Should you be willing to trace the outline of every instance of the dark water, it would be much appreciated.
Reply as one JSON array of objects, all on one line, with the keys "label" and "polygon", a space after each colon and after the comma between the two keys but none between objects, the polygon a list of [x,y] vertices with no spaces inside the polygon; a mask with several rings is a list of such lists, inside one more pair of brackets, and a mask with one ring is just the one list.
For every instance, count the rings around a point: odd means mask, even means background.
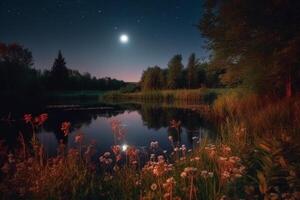
[{"label": "dark water", "polygon": [[[191,149],[196,138],[207,136],[211,138],[215,138],[215,129],[202,116],[201,111],[173,107],[169,107],[151,104],[134,104],[134,103],[108,104],[100,103],[91,105],[86,104],[80,107],[74,106],[69,106],[62,108],[53,108],[45,107],[38,110],[32,111],[33,115],[43,112],[48,112],[49,118],[45,123],[38,131],[37,135],[41,143],[43,144],[48,155],[55,155],[59,141],[61,140],[70,147],[75,146],[74,138],[77,133],[84,133],[84,142],[88,143],[94,140],[97,145],[97,150],[101,153],[109,150],[114,143],[132,145],[140,148],[144,147],[148,147],[151,141],[158,141],[162,150],[171,150],[172,147],[168,137],[171,136],[176,144],[184,144]],[[28,141],[31,136],[31,128],[21,119],[24,113],[30,113],[30,110],[22,113],[11,113],[9,119],[15,120],[11,122],[3,121],[0,122],[0,137],[6,141],[6,144],[12,148],[17,145],[16,138],[20,130]],[[113,120],[118,120],[122,122],[122,125],[125,130],[125,138],[115,142],[110,123]],[[71,121],[71,132],[66,138],[60,129],[62,121]],[[170,120],[181,121],[181,129],[177,129],[170,127]],[[8,118],[8,114],[2,113],[2,117]]]}]

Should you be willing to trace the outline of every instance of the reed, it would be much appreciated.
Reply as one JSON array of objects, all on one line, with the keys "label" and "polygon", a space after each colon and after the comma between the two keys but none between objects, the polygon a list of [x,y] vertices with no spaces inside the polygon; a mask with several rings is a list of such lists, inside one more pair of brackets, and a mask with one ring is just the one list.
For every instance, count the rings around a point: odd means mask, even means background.
[{"label": "reed", "polygon": [[188,104],[203,103],[212,103],[216,99],[218,95],[223,93],[229,89],[215,89],[201,88],[199,89],[188,89],[166,90],[158,90],[148,91],[129,93],[122,93],[118,91],[114,91],[104,94],[103,98],[107,100],[133,100],[145,102],[157,102],[161,103],[166,102],[166,103],[181,102]]},{"label": "reed", "polygon": [[[300,199],[300,179],[299,168],[300,164],[299,125],[299,98],[275,100],[250,94],[231,93],[218,98],[211,107],[210,116],[220,127],[220,135],[216,141],[211,141],[206,138],[193,138],[193,149],[187,149],[185,145],[176,144],[171,136],[169,140],[173,148],[173,152],[166,152],[161,149],[158,142],[154,141],[150,144],[148,152],[142,152],[134,146],[124,148],[118,145],[118,138],[126,137],[120,121],[111,121],[112,131],[115,138],[115,143],[110,150],[101,155],[96,155],[95,143],[85,144],[84,139],[84,134],[78,134],[75,138],[76,146],[67,149],[64,144],[60,143],[57,156],[49,158],[46,157],[42,146],[35,136],[30,144],[25,144],[23,137],[19,136],[20,148],[10,151],[0,142],[1,158],[0,195],[1,199],[126,199],[186,199],[190,200],[197,199]],[[48,116],[44,114],[34,117],[27,114],[24,120],[32,128],[33,134],[37,127],[42,126],[46,121]],[[67,137],[71,126],[70,122],[63,122],[61,127],[61,134]],[[180,122],[173,119],[170,123],[170,128],[180,129]],[[141,162],[141,158],[147,158],[145,163]],[[92,159],[99,156],[99,160]]]}]

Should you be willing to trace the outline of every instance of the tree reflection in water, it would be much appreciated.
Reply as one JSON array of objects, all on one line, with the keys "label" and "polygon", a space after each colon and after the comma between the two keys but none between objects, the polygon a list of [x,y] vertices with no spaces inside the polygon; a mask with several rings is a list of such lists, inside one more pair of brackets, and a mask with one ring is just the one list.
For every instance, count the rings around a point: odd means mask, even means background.
[{"label": "tree reflection in water", "polygon": [[[64,109],[60,108],[52,109],[45,109],[41,112],[48,112],[49,118],[42,128],[38,130],[38,132],[45,133],[50,133],[54,136],[57,146],[62,140],[64,144],[68,144],[68,137],[64,137],[60,129],[62,121],[68,121],[72,124],[70,132],[75,132],[82,128],[91,126],[91,123],[95,121],[100,117],[108,120],[112,117],[115,117],[125,113],[125,111],[136,111],[140,116],[143,126],[140,133],[143,134],[143,130],[153,130],[155,133],[164,129],[166,132],[165,138],[172,138],[173,143],[176,145],[180,145],[184,141],[193,144],[195,136],[196,137],[207,134],[211,137],[213,137],[215,132],[214,127],[203,118],[200,112],[189,109],[185,109],[173,107],[164,107],[160,105],[148,104],[122,103],[124,104],[109,104],[98,108],[92,109],[88,106],[81,109]],[[26,139],[31,137],[31,132],[22,119],[23,112],[19,116],[15,115],[15,119],[20,119],[15,121],[13,125],[2,122],[0,122],[0,129],[1,133],[5,133],[2,136],[12,148],[17,143],[15,139],[19,132],[22,131]],[[184,134],[187,138],[181,138]]]}]

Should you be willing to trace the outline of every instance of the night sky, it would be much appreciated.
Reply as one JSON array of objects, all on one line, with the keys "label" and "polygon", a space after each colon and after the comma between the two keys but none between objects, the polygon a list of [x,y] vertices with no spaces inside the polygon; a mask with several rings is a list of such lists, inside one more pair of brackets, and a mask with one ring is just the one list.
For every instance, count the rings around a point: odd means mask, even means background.
[{"label": "night sky", "polygon": [[[198,57],[203,58],[207,55],[203,48],[204,42],[198,29],[192,25],[199,22],[202,10],[202,0],[132,0],[128,1],[122,0],[46,0],[0,0],[0,42],[11,43],[16,42],[31,50],[35,61],[34,67],[40,69],[50,69],[59,49],[61,49],[67,63],[68,68],[77,69],[81,72],[88,72],[97,77],[108,76],[129,81],[138,81],[143,70],[149,66],[158,65],[165,69],[170,58],[175,54],[182,54],[185,64],[190,53],[195,52]],[[119,36],[124,33],[129,36],[129,42],[125,44],[119,41]]]}]

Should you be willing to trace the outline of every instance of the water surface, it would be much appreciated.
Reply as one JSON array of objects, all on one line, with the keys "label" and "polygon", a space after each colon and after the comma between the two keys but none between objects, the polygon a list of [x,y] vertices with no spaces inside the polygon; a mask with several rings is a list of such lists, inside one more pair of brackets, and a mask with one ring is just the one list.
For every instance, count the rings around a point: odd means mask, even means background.
[{"label": "water surface", "polygon": [[[209,124],[202,116],[201,111],[193,109],[181,108],[151,104],[145,104],[123,103],[121,104],[100,104],[80,106],[71,104],[63,106],[48,106],[39,112],[48,112],[49,118],[40,130],[39,128],[37,135],[40,141],[43,144],[48,155],[56,155],[58,145],[61,140],[69,147],[75,147],[74,138],[78,133],[84,134],[84,142],[87,144],[93,141],[97,143],[97,150],[101,153],[110,150],[111,146],[115,144],[122,144],[132,145],[139,148],[144,148],[149,146],[150,142],[157,140],[161,149],[170,151],[172,147],[170,140],[170,135],[176,145],[185,144],[188,148],[192,148],[197,139],[206,136],[213,138],[215,135],[214,127]],[[5,134],[0,136],[7,140],[12,147],[15,142],[14,138],[20,130],[28,139],[30,136],[30,127],[23,122],[20,115],[17,121],[9,124],[2,121],[0,127],[0,131],[14,133],[9,135]],[[116,140],[112,132],[111,123],[114,119],[120,121],[125,131],[124,139]],[[65,138],[59,127],[63,121],[69,121],[72,123],[70,134]],[[181,125],[179,129],[173,128],[169,125],[171,120],[180,121]]]}]

